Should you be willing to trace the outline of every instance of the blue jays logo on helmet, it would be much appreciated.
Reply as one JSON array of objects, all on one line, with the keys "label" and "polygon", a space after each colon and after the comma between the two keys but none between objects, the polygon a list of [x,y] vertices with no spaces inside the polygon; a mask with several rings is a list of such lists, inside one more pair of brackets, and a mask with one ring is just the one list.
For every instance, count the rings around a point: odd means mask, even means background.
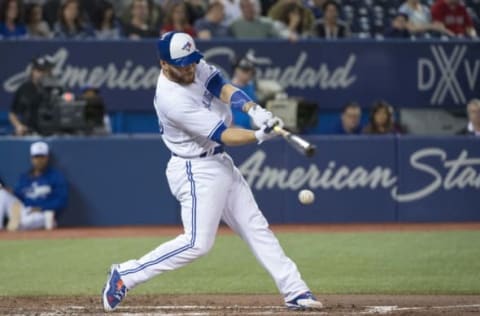
[{"label": "blue jays logo on helmet", "polygon": [[184,46],[182,48],[183,50],[187,50],[189,53],[192,47],[192,44],[190,42],[186,42]]},{"label": "blue jays logo on helmet", "polygon": [[178,32],[168,32],[161,37],[157,42],[157,48],[160,59],[172,65],[182,67],[187,66],[193,63],[197,63],[204,57],[196,48],[193,38],[186,33]]}]

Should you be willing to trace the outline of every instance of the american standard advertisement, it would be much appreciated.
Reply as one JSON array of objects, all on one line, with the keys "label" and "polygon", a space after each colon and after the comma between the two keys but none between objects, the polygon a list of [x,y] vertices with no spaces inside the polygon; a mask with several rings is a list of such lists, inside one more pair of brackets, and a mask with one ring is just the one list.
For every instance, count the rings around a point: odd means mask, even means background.
[{"label": "american standard advertisement", "polygon": [[[461,107],[480,90],[480,56],[480,42],[466,42],[460,41],[442,42],[350,41],[309,41],[294,43],[279,41],[266,42],[248,41],[217,41],[199,42],[199,48],[209,62],[217,66],[228,78],[232,71],[232,61],[248,53],[252,54],[258,60],[257,78],[275,81],[292,96],[299,96],[318,103],[322,108],[340,108],[348,101],[356,100],[364,107],[370,107],[374,100],[384,99],[394,105],[406,107],[427,106]],[[78,92],[83,86],[94,86],[101,89],[110,110],[152,110],[152,96],[159,70],[154,41],[147,41],[83,42],[66,42],[58,41],[44,42],[30,41],[0,41],[0,58],[9,63],[2,63],[0,99],[10,100],[14,91],[28,77],[29,63],[35,56],[50,55],[55,63],[54,73],[65,88]],[[0,107],[7,107],[9,102],[1,102]]]},{"label": "american standard advertisement", "polygon": [[[317,153],[313,158],[308,158],[298,153],[281,139],[266,142],[260,146],[232,147],[226,148],[250,186],[262,211],[273,223],[346,222],[445,221],[465,221],[480,220],[480,142],[474,137],[361,136],[357,137],[311,136],[306,138],[317,146]],[[178,205],[169,190],[165,175],[165,166],[172,154],[163,145],[159,136],[137,137],[48,139],[54,151],[54,164],[68,175],[71,202],[64,218],[66,223],[89,224],[106,224],[111,217],[111,212],[115,212],[116,224],[127,224],[131,221],[140,224],[172,224],[179,220]],[[5,139],[0,141],[0,152],[9,154],[0,156],[0,165],[7,166],[0,171],[0,176],[8,184],[14,185],[18,175],[28,164],[28,155],[23,159],[11,159],[12,156],[23,157],[22,153],[28,152],[29,141]],[[298,193],[305,189],[313,191],[316,199],[312,204],[305,205],[298,202]],[[107,164],[108,168],[96,168]]]},{"label": "american standard advertisement", "polygon": [[[311,162],[307,167],[299,166],[290,169],[273,167],[268,165],[266,152],[262,150],[257,150],[240,165],[240,169],[249,184],[256,190],[290,190],[295,191],[304,188],[309,188],[313,190],[330,190],[337,191],[358,189],[372,191],[384,190],[388,192],[393,200],[401,203],[418,201],[442,192],[456,190],[480,190],[480,156],[474,157],[469,156],[469,151],[464,149],[456,156],[450,158],[444,148],[421,148],[412,153],[406,163],[411,172],[417,172],[419,177],[424,176],[426,180],[416,184],[416,188],[402,192],[399,187],[399,180],[393,167],[380,165],[369,167],[352,164],[340,164],[334,160],[329,161],[324,167]],[[428,159],[436,160],[436,163],[429,164]]]},{"label": "american standard advertisement", "polygon": [[[256,149],[243,159],[239,167],[245,178],[259,198],[260,203],[269,209],[282,209],[286,212],[302,212],[315,221],[363,221],[398,220],[421,221],[462,220],[480,219],[480,149],[478,141],[474,138],[466,138],[451,137],[445,138],[397,137],[387,137],[383,139],[362,137],[354,141],[340,138],[316,141],[318,155],[313,159],[307,159],[285,148],[286,156],[272,155],[272,148]],[[303,189],[309,189],[316,193],[315,204],[307,206],[299,206],[296,200],[296,194]],[[275,149],[276,153],[282,149]]]}]

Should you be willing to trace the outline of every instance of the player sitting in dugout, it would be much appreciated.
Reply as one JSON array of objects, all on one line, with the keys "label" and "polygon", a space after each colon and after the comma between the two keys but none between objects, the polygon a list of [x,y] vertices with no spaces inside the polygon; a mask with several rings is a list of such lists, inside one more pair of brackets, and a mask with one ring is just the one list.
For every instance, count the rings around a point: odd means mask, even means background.
[{"label": "player sitting in dugout", "polygon": [[61,211],[67,206],[68,190],[66,181],[63,175],[49,165],[49,147],[47,143],[39,141],[32,144],[30,150],[32,168],[27,172],[21,176],[15,188],[14,193],[10,192],[7,188],[0,184],[0,230],[3,229],[5,219],[8,219],[6,229],[10,231],[37,229],[45,229],[49,230],[56,227],[56,220]]}]

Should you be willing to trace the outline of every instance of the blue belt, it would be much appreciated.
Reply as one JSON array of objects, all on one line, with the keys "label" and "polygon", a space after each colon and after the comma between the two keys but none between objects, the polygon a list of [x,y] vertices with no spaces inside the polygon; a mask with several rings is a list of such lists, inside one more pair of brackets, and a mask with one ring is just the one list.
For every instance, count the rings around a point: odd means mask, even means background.
[{"label": "blue belt", "polygon": [[[204,152],[198,156],[188,157],[189,158],[203,158],[208,156],[212,156],[217,154],[225,152],[224,151],[224,146],[218,146],[213,149],[213,152],[210,153],[210,155],[208,151]],[[176,157],[187,158],[177,155],[177,154],[172,152],[172,155]]]}]

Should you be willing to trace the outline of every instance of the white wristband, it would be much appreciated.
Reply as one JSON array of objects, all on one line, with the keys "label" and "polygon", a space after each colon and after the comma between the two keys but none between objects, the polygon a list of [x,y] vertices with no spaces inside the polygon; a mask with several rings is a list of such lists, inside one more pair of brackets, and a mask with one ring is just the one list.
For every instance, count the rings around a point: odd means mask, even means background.
[{"label": "white wristband", "polygon": [[247,112],[247,114],[251,117],[253,116],[257,106],[259,105],[255,104],[252,106],[251,106]]}]

